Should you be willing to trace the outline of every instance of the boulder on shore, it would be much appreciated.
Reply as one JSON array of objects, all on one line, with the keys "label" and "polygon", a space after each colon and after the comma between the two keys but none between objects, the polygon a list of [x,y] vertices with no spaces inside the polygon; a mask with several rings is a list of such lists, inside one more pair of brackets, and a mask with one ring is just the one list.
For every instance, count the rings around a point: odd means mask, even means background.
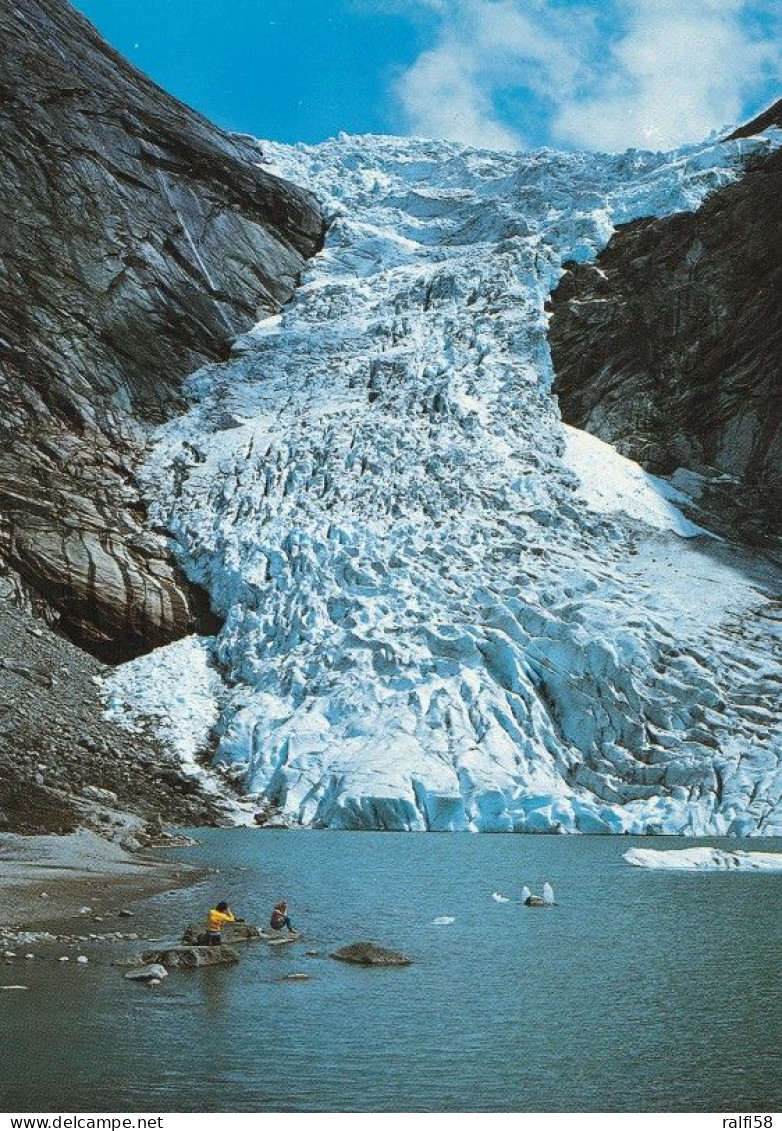
[{"label": "boulder on shore", "polygon": [[362,941],[343,947],[332,953],[331,957],[344,962],[369,966],[406,966],[412,964],[412,960],[400,952],[381,947],[371,942]]}]

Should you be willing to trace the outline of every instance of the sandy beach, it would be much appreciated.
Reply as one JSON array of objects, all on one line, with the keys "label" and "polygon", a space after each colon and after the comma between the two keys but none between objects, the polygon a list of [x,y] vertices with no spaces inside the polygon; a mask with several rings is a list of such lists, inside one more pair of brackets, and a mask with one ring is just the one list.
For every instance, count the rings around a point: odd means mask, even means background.
[{"label": "sandy beach", "polygon": [[115,912],[136,901],[160,892],[195,883],[202,874],[198,869],[145,854],[131,853],[87,830],[80,830],[65,836],[23,836],[11,834],[0,835],[0,929],[43,929],[55,926],[58,931],[66,931],[72,922],[82,922],[79,909],[89,905],[94,915]]}]

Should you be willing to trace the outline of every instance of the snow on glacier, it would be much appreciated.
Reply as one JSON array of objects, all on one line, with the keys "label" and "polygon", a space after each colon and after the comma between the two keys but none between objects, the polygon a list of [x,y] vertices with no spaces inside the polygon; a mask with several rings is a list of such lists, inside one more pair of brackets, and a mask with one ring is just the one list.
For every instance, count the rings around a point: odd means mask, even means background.
[{"label": "snow on glacier", "polygon": [[356,828],[503,831],[748,833],[780,831],[778,742],[768,701],[779,675],[771,660],[771,621],[753,617],[767,599],[733,563],[718,560],[708,546],[676,508],[676,494],[597,442],[564,429],[553,396],[544,304],[567,259],[589,260],[606,243],[616,222],[697,207],[708,191],[740,175],[739,154],[773,142],[706,143],[667,154],[490,153],[445,142],[342,136],[316,147],[263,146],[274,170],[317,191],[330,222],[325,249],[308,264],[292,304],[239,339],[230,362],[201,369],[189,380],[190,411],[160,431],[145,474],[152,519],[170,529],[183,569],[207,590],[225,625],[214,639],[171,645],[119,669],[110,682],[110,712],[129,727],[144,719],[192,760],[197,744],[238,779],[257,808],[305,825]]},{"label": "snow on glacier", "polygon": [[568,425],[564,425],[565,446],[562,457],[564,464],[573,471],[579,480],[579,492],[590,509],[603,513],[620,512],[662,530],[671,530],[685,538],[708,533],[684,517],[675,504],[686,504],[691,500],[664,480],[646,472],[637,464],[597,437]]}]

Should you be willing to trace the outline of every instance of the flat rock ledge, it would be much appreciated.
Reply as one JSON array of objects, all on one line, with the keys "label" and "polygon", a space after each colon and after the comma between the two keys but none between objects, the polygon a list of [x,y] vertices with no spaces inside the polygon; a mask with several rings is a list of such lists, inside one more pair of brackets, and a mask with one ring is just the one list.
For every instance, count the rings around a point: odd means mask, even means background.
[{"label": "flat rock ledge", "polygon": [[367,966],[407,966],[412,964],[412,960],[400,952],[381,947],[371,942],[362,941],[341,948],[332,953],[331,957],[340,961]]},{"label": "flat rock ledge", "polygon": [[140,966],[161,966],[167,969],[192,968],[223,964],[234,964],[239,962],[239,953],[231,947],[224,945],[216,946],[175,946],[157,950],[150,950],[134,956],[118,960],[117,965],[129,966],[133,968]]},{"label": "flat rock ledge", "polygon": [[[270,929],[266,930],[255,925],[244,923],[228,923],[223,928],[221,935],[225,942],[233,944],[243,942],[264,941],[271,945],[296,941],[301,936],[297,933],[277,932]],[[180,944],[187,947],[202,947],[204,943],[198,941],[205,938],[204,928],[190,924],[184,932]]]}]

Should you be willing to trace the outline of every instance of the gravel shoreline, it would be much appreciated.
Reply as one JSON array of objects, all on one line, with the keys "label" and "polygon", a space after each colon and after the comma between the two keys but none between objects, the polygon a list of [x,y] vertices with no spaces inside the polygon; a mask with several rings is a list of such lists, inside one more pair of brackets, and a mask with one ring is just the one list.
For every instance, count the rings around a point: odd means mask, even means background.
[{"label": "gravel shoreline", "polygon": [[70,928],[85,929],[85,916],[79,913],[83,907],[90,907],[88,923],[102,922],[108,930],[122,923],[117,913],[128,905],[162,892],[195,884],[204,874],[203,870],[180,862],[172,863],[147,854],[133,854],[85,829],[65,836],[36,836],[0,835],[0,932],[56,929],[57,933],[67,933]]}]

